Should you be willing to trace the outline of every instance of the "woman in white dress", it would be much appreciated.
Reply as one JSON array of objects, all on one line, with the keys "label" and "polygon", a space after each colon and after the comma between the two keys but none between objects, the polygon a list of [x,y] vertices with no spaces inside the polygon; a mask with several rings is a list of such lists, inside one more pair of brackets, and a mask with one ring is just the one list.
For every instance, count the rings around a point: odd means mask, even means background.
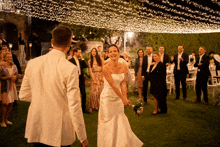
[{"label": "woman in white dress", "polygon": [[127,66],[123,64],[118,62],[119,55],[119,51],[117,45],[110,45],[108,49],[110,61],[103,69],[104,81],[104,88],[101,94],[100,99],[100,104],[98,120],[98,147],[141,147],[143,144],[136,136],[132,131],[128,120],[124,112],[124,106],[132,106],[131,102],[127,98],[127,93],[126,78],[125,76],[127,72]]}]

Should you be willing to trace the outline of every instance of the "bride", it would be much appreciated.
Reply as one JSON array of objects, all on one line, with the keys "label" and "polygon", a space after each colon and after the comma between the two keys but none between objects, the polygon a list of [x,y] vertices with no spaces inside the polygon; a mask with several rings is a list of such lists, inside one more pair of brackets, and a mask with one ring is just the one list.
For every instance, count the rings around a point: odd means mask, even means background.
[{"label": "bride", "polygon": [[103,69],[104,81],[104,88],[101,94],[100,99],[100,104],[98,120],[98,147],[141,147],[143,144],[136,136],[132,131],[128,120],[124,112],[124,106],[132,106],[131,102],[127,98],[127,89],[125,77],[127,71],[127,67],[123,64],[118,62],[119,56],[119,50],[117,46],[113,44],[114,45],[110,45],[108,49],[110,61]]}]

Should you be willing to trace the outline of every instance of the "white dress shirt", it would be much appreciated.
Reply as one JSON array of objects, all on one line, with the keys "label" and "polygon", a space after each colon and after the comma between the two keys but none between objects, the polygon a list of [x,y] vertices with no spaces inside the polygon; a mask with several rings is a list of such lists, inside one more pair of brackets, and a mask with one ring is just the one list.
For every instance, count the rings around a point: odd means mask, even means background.
[{"label": "white dress shirt", "polygon": [[163,64],[164,53],[159,55],[161,56],[161,61]]},{"label": "white dress shirt", "polygon": [[78,72],[80,76],[81,74],[81,72],[79,60],[75,57],[73,55],[74,60],[75,59],[77,67],[78,67]]},{"label": "white dress shirt", "polygon": [[151,71],[150,70],[150,66],[152,62],[153,57],[152,54],[151,55],[147,55],[148,57],[148,63],[147,72]]},{"label": "white dress shirt", "polygon": [[199,63],[201,63],[201,60],[204,54],[200,55]]},{"label": "white dress shirt", "polygon": [[29,61],[27,65],[19,94],[19,98],[23,101],[27,101],[31,102],[29,107],[26,125],[25,136],[28,140],[29,143],[38,142],[52,146],[64,146],[71,145],[75,140],[75,133],[77,134],[77,138],[82,142],[87,138],[86,133],[83,115],[81,107],[81,102],[79,86],[79,79],[77,67],[73,64],[67,60],[65,54],[58,50],[54,49],[47,54],[33,59]]},{"label": "white dress shirt", "polygon": [[182,53],[178,53],[177,63],[178,65],[177,66],[177,70],[180,70],[180,62],[182,62],[178,59],[182,57],[183,51]]}]

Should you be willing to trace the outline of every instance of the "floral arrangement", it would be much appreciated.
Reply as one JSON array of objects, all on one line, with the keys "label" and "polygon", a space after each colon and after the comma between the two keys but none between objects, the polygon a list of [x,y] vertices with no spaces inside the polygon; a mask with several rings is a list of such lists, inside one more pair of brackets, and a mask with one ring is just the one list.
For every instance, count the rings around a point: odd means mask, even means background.
[{"label": "floral arrangement", "polygon": [[133,112],[134,110],[135,114],[138,114],[138,117],[143,111],[143,106],[141,102],[136,103],[138,104],[132,106],[133,108]]}]

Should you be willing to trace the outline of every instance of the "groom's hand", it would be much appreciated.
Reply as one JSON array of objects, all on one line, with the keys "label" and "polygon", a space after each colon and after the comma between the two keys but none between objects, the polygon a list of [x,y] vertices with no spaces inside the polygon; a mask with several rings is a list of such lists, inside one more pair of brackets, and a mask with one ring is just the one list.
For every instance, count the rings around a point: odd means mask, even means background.
[{"label": "groom's hand", "polygon": [[86,138],[82,143],[82,147],[87,147],[89,144],[88,140]]}]

